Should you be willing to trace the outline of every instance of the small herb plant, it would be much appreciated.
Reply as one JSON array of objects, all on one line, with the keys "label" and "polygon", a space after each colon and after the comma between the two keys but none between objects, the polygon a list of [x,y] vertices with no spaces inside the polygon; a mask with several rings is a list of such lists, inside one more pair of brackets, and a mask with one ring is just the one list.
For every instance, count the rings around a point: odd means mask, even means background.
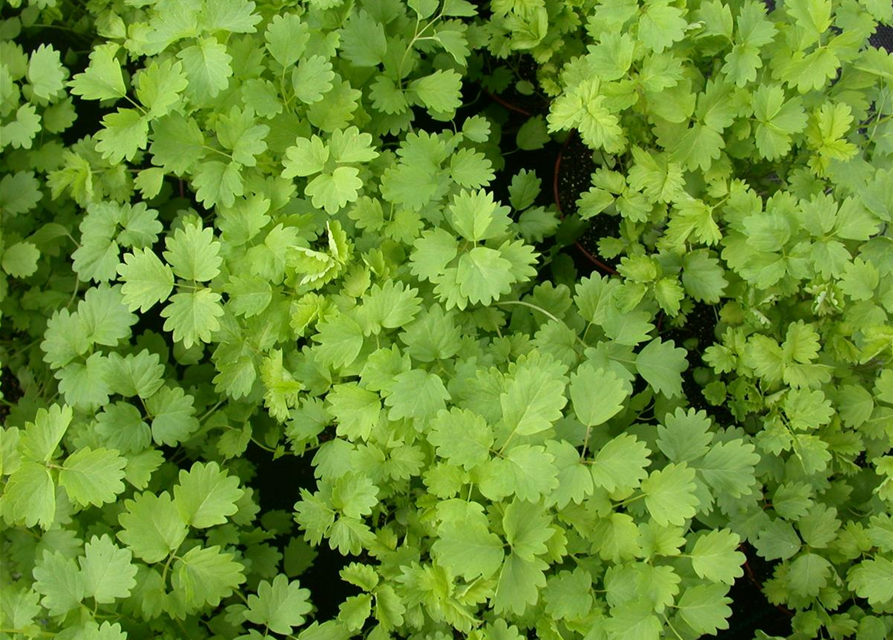
[{"label": "small herb plant", "polygon": [[[890,56],[864,47],[875,21],[891,18],[882,3],[797,1],[770,14],[755,2],[492,2],[482,10],[465,0],[122,1],[44,2],[0,6],[0,362],[3,366],[0,444],[0,638],[118,639],[125,638],[493,638],[692,639],[729,629],[731,584],[744,576],[745,542],[777,565],[766,595],[794,611],[792,638],[884,639],[893,631],[890,430],[893,400],[890,329],[889,170]],[[621,234],[598,245],[606,258],[619,258],[619,277],[578,276],[561,253],[559,212],[540,198],[544,176],[528,169],[505,174],[500,121],[474,109],[475,83],[499,85],[483,71],[515,51],[532,52],[552,107],[545,123],[554,132],[575,128],[602,165],[580,203],[581,217],[619,215]],[[353,592],[321,616],[329,591],[306,589],[305,575],[324,549],[341,559],[337,572]],[[695,347],[675,334],[697,302],[718,307],[717,343]],[[292,510],[262,510],[256,479],[273,460],[297,471],[277,481]],[[515,139],[521,149],[545,143],[536,122]]]}]

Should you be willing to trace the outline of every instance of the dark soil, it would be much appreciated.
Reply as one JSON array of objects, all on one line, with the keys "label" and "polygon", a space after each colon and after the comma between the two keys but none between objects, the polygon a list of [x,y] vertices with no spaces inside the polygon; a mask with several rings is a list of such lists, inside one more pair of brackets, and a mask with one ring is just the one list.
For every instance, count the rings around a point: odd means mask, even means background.
[{"label": "dark soil", "polygon": [[791,622],[792,613],[783,608],[772,605],[761,591],[760,585],[772,575],[773,564],[759,557],[750,545],[744,545],[740,550],[744,552],[747,558],[744,575],[735,582],[730,591],[732,615],[729,621],[729,629],[716,634],[719,640],[753,640],[758,629],[771,636],[786,637],[792,633]]},{"label": "dark soil", "polygon": [[[312,452],[300,458],[289,454],[273,461],[269,453],[252,444],[246,452],[246,457],[256,466],[257,474],[251,485],[258,491],[261,513],[277,510],[292,512],[295,504],[300,498],[300,489],[316,490],[316,481],[311,463]],[[358,588],[342,580],[337,573],[357,558],[342,555],[337,551],[329,548],[328,541],[324,540],[315,550],[318,554],[309,568],[298,577],[302,588],[309,589],[314,596],[313,603],[317,609],[314,619],[325,622],[338,616],[338,606],[347,598],[360,592]],[[274,542],[283,553],[289,541],[288,536],[280,536]],[[296,524],[292,535],[300,535]]]}]

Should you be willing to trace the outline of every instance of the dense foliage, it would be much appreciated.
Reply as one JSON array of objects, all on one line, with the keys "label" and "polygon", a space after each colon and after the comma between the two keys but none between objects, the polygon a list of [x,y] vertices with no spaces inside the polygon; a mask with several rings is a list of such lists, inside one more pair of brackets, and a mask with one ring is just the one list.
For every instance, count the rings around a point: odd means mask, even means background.
[{"label": "dense foliage", "polygon": [[[0,444],[0,638],[392,638],[693,639],[729,628],[730,593],[750,549],[775,566],[764,593],[793,613],[791,638],[882,640],[893,633],[893,328],[893,246],[893,58],[866,41],[879,21],[893,21],[893,9],[881,0],[793,0],[770,12],[754,0],[494,0],[476,5],[463,0],[37,0],[0,3],[0,363],[3,367]],[[505,173],[505,154],[540,147],[574,130],[598,164],[575,215],[561,219],[533,169]],[[597,244],[620,275],[578,274],[562,249],[582,225],[606,218],[618,229]],[[330,620],[318,614],[329,594],[301,584],[320,547],[345,558],[339,577],[352,588]],[[294,510],[262,511],[255,481],[261,466],[274,460],[312,469],[313,482],[278,479]],[[510,131],[485,94],[537,94],[549,99],[549,113]],[[518,71],[533,60],[535,76]]]}]

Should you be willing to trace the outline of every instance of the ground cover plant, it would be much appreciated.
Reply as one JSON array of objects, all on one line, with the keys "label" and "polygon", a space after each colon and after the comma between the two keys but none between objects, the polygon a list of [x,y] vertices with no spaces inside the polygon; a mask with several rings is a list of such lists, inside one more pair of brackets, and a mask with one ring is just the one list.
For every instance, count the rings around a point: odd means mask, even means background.
[{"label": "ground cover plant", "polygon": [[[773,563],[763,591],[792,616],[789,637],[882,640],[893,633],[893,457],[890,218],[893,60],[866,42],[876,23],[893,18],[885,2],[796,0],[772,11],[754,2],[357,1],[43,0],[0,5],[0,405],[1,637],[6,638],[586,638],[610,640],[692,639],[729,630],[730,586],[744,578],[747,553]],[[520,154],[578,134],[597,167],[574,215],[550,205],[552,175]],[[588,223],[605,218],[615,230],[592,247],[618,274],[577,272],[567,247]],[[536,94],[549,111],[517,127],[503,107]],[[275,467],[274,487],[259,481]],[[326,581],[309,579],[324,564]]]}]

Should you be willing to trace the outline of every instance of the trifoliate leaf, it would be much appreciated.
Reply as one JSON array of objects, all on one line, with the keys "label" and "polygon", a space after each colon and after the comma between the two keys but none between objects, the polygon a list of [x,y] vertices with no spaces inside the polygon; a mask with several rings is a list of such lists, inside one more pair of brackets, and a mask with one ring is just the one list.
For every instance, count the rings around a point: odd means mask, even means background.
[{"label": "trifoliate leaf", "polygon": [[174,486],[173,492],[175,505],[182,521],[196,528],[206,528],[226,522],[227,518],[237,512],[236,502],[242,497],[244,492],[239,486],[239,478],[228,476],[227,471],[221,471],[217,463],[211,462],[207,464],[198,462],[193,464],[189,471],[181,470],[178,479],[178,484]]}]

